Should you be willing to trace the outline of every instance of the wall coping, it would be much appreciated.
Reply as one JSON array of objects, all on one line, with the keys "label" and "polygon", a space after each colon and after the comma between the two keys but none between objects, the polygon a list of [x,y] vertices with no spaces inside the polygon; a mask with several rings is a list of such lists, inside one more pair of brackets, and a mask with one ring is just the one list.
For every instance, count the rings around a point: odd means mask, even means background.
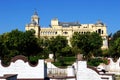
[{"label": "wall coping", "polygon": [[12,77],[17,76],[17,74],[6,74],[1,77],[0,78],[1,79],[6,79]]},{"label": "wall coping", "polygon": [[32,67],[36,67],[38,64],[38,60],[37,63],[35,65],[31,64],[28,60],[27,57],[26,57],[22,55],[18,55],[14,57],[13,57],[8,65],[6,65],[1,62],[1,65],[4,67],[9,67],[11,63],[15,63],[17,60],[21,60],[25,62],[24,63],[28,62],[28,64]]}]

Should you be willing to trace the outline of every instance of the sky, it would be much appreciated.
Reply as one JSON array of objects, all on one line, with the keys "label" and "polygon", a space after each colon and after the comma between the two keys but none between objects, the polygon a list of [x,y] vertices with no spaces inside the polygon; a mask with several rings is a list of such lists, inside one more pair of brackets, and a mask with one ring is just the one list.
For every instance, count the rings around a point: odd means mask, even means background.
[{"label": "sky", "polygon": [[82,24],[94,24],[99,20],[100,20],[105,24],[107,25],[107,30],[108,34],[113,33],[114,33],[119,30],[120,30],[120,0],[0,0],[0,34],[2,34],[17,29],[21,31],[25,31],[25,25],[31,22],[31,17],[34,13],[36,10],[40,18],[40,26],[43,27],[49,27],[52,18],[58,18],[59,21],[64,22],[75,22],[77,21],[81,23]]}]

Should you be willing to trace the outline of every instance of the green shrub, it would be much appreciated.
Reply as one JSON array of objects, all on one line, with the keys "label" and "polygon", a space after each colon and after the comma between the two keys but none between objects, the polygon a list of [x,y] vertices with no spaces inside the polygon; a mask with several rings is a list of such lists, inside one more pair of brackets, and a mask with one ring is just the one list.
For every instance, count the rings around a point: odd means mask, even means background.
[{"label": "green shrub", "polygon": [[31,56],[28,58],[30,63],[33,64],[33,65],[37,63],[39,58],[38,56]]},{"label": "green shrub", "polygon": [[87,64],[91,66],[97,66],[101,63],[103,63],[107,64],[107,60],[105,59],[99,58],[96,58],[88,60]]},{"label": "green shrub", "polygon": [[74,57],[59,57],[56,62],[52,63],[56,66],[59,67],[65,67],[69,65],[70,65],[74,64],[72,63],[75,62],[76,58]]}]

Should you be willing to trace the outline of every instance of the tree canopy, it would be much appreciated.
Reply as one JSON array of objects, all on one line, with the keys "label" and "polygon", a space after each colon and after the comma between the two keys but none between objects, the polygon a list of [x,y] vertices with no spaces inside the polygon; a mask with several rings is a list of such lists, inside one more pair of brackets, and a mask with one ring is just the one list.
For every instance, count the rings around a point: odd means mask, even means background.
[{"label": "tree canopy", "polygon": [[96,50],[100,50],[102,45],[102,40],[101,36],[97,33],[93,32],[93,33],[79,34],[81,33],[74,33],[73,38],[72,36],[71,41],[72,47],[76,47],[80,49],[82,53],[85,57],[86,58],[88,58],[94,55],[96,55],[94,54],[98,51]]},{"label": "tree canopy", "polygon": [[38,54],[42,49],[38,44],[37,41],[37,39],[34,35],[34,31],[29,31],[23,32],[16,29],[17,30],[12,30],[11,32],[5,33],[1,35],[0,36],[0,55],[3,60],[5,60],[7,57],[8,59],[17,55],[21,55],[30,56]]},{"label": "tree canopy", "polygon": [[110,40],[109,41],[109,47],[108,56],[115,58],[114,59],[119,57],[120,55],[120,30],[119,30],[112,35]]},{"label": "tree canopy", "polygon": [[68,47],[68,42],[66,38],[67,37],[61,36],[55,36],[57,37],[53,37],[50,39],[49,46],[50,51],[54,54],[54,61],[56,58],[57,57],[62,55],[59,53],[61,53],[63,49],[66,50],[64,49],[67,45]]}]

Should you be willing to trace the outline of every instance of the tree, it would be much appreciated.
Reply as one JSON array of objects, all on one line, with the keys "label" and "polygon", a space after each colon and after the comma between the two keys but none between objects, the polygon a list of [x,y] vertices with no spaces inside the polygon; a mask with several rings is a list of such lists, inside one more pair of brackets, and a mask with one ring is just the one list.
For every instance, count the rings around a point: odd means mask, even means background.
[{"label": "tree", "polygon": [[11,32],[5,33],[4,34],[0,36],[0,52],[1,50],[0,57],[1,55],[2,59],[7,60],[3,58],[6,58],[6,56],[10,58],[15,56],[18,55],[24,55],[29,57],[30,56],[37,55],[40,51],[41,53],[42,48],[39,46],[37,40],[39,40],[35,37],[34,33],[35,32],[31,30],[29,31],[23,32],[16,29],[17,30],[12,30]]},{"label": "tree", "polygon": [[68,45],[67,42],[68,42],[66,38],[67,37],[61,36],[55,36],[57,37],[53,37],[50,39],[49,48],[52,53],[53,53],[54,57],[54,61],[57,59],[55,58],[62,55],[60,54],[63,48],[64,48]]},{"label": "tree", "polygon": [[103,41],[101,36],[100,35],[100,34],[94,32],[90,34],[90,40],[89,38],[90,43],[91,51],[92,52],[94,56],[101,56],[102,54],[101,55],[102,51],[101,48],[103,44],[102,43]]},{"label": "tree", "polygon": [[76,46],[75,46],[71,48],[72,53],[77,57],[77,54],[79,54],[83,53],[81,49]]},{"label": "tree", "polygon": [[41,58],[45,58],[43,59],[48,58],[49,54],[50,53],[51,53],[49,49],[49,42],[50,42],[49,38],[44,37],[46,38],[39,37],[41,38],[38,38],[38,42],[39,46],[43,49],[41,53]]},{"label": "tree", "polygon": [[119,50],[119,45],[120,47],[119,42],[120,34],[120,30],[118,30],[118,31],[114,33],[111,37],[110,41],[109,42],[109,47],[108,56],[115,58],[114,59],[119,57],[120,56],[119,53],[120,53]]},{"label": "tree", "polygon": [[120,37],[120,30],[118,30],[118,31],[114,33],[111,39],[111,41],[113,41]]},{"label": "tree", "polygon": [[75,54],[72,54],[71,48],[68,44],[66,47],[62,48],[61,53],[60,55],[65,57],[66,56],[73,56]]},{"label": "tree", "polygon": [[35,37],[34,32],[35,31],[26,31],[21,38],[22,39],[21,42],[21,46],[22,44],[21,48],[18,48],[21,50],[26,53],[27,56],[34,55],[39,54],[37,53],[41,52],[42,48],[39,46],[37,40],[38,42],[38,38]]},{"label": "tree", "polygon": [[119,54],[120,52],[120,37],[116,39],[114,43],[116,48],[116,50]]},{"label": "tree", "polygon": [[8,51],[5,45],[4,44],[5,39],[2,38],[5,36],[1,35],[0,36],[0,56],[1,58],[4,57],[4,54],[7,54]]},{"label": "tree", "polygon": [[112,47],[111,45],[109,50],[111,52],[109,53],[110,55],[111,56],[115,59],[120,57],[120,37],[118,38],[114,41]]},{"label": "tree", "polygon": [[85,57],[87,59],[91,57],[91,56],[95,56],[94,55],[97,49],[98,50],[101,48],[102,44],[102,40],[101,36],[97,33],[93,32],[94,33],[79,34],[81,33],[74,33],[73,37],[71,38],[71,42],[73,49],[75,47],[79,48]]}]

